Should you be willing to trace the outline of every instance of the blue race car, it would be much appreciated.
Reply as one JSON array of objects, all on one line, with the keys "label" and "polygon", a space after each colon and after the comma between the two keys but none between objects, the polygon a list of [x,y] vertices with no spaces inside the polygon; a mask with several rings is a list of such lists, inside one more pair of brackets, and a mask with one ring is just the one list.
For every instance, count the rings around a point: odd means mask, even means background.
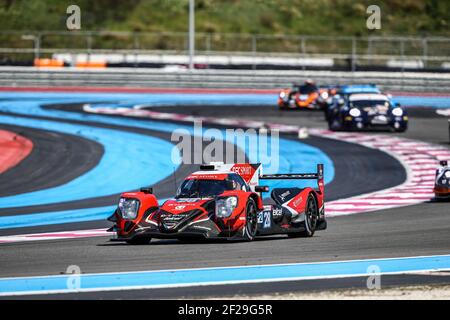
[{"label": "blue race car", "polygon": [[326,120],[328,121],[329,129],[334,131],[343,130],[363,130],[379,128],[392,130],[396,132],[403,132],[407,130],[408,122],[408,117],[405,110],[399,104],[394,102],[390,96],[382,93],[375,85],[360,85],[358,86],[345,86],[338,89],[326,111]]},{"label": "blue race car", "polygon": [[325,119],[327,121],[329,120],[329,116],[336,111],[333,109],[339,107],[342,103],[342,99],[347,96],[354,93],[382,93],[376,85],[372,84],[364,84],[362,85],[347,85],[335,86],[331,92],[332,92],[327,105],[324,109]]}]

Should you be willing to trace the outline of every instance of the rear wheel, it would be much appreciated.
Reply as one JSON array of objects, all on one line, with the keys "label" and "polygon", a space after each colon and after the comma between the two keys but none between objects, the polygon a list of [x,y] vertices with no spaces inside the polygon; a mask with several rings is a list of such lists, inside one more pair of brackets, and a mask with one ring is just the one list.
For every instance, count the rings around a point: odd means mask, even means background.
[{"label": "rear wheel", "polygon": [[314,234],[317,225],[319,214],[317,203],[313,195],[311,193],[308,197],[307,203],[306,207],[305,212],[304,231],[293,233],[288,234],[289,237],[312,237]]},{"label": "rear wheel", "polygon": [[257,230],[257,210],[256,205],[253,199],[249,199],[247,203],[246,210],[246,222],[243,235],[245,240],[247,241],[251,241],[255,238]]}]

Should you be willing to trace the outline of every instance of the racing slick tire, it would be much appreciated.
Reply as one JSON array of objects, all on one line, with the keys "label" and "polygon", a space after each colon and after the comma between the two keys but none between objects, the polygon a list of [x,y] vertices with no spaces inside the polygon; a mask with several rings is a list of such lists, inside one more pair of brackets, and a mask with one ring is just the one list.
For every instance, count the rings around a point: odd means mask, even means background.
[{"label": "racing slick tire", "polygon": [[142,237],[134,237],[134,238],[127,240],[126,241],[127,244],[134,245],[145,245],[150,243],[151,239],[152,238]]},{"label": "racing slick tire", "polygon": [[257,232],[257,211],[256,204],[254,200],[250,198],[247,203],[246,208],[246,221],[245,225],[243,229],[243,237],[245,241],[250,241],[254,240],[255,237]]},{"label": "racing slick tire", "polygon": [[311,237],[314,235],[318,221],[319,217],[319,212],[317,204],[315,197],[311,194],[309,194],[306,208],[305,212],[304,231],[292,233],[289,233],[288,236],[292,238],[299,237]]}]

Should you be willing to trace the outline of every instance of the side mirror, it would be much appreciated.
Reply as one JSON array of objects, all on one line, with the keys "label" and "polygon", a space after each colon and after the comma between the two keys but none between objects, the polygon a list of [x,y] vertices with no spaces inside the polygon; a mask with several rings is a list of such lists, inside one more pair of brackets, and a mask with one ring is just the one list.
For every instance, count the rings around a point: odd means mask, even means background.
[{"label": "side mirror", "polygon": [[142,192],[146,194],[153,194],[153,188],[151,187],[144,187],[140,189],[140,192]]},{"label": "side mirror", "polygon": [[255,192],[267,192],[269,191],[269,187],[267,186],[255,186]]},{"label": "side mirror", "polygon": [[441,162],[440,160],[440,165],[444,167],[448,165],[448,161],[446,160],[442,160]]},{"label": "side mirror", "polygon": [[401,107],[401,104],[399,103],[395,103],[395,107]]}]

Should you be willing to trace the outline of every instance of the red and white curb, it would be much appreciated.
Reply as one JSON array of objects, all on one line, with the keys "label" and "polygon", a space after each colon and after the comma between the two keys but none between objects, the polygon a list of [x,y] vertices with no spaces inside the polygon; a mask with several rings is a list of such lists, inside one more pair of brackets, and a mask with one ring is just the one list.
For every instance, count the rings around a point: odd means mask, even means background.
[{"label": "red and white curb", "polygon": [[61,232],[43,233],[28,234],[7,236],[0,236],[0,244],[5,243],[28,242],[32,241],[53,240],[71,239],[78,238],[96,237],[105,236],[111,235],[111,233],[106,231],[106,229],[94,229],[90,230],[70,231]]},{"label": "red and white curb", "polygon": [[[331,217],[376,211],[422,203],[432,199],[434,195],[432,191],[435,179],[435,171],[440,160],[450,160],[450,149],[441,146],[419,141],[393,136],[378,134],[334,132],[327,130],[314,128],[309,129],[309,133],[316,136],[358,144],[369,148],[373,148],[388,153],[402,163],[407,173],[407,181],[395,187],[349,198],[326,202],[326,216]],[[298,126],[232,119],[221,119],[151,111],[139,109],[121,108],[93,108],[89,105],[84,105],[84,111],[92,113],[128,116],[134,117],[185,122],[193,122],[200,121],[211,124],[249,128],[256,128],[276,129],[284,133],[297,133],[301,130]],[[111,234],[104,229],[95,229],[76,231],[17,235],[0,237],[0,243],[8,243],[32,241],[68,239],[107,236]]]}]

